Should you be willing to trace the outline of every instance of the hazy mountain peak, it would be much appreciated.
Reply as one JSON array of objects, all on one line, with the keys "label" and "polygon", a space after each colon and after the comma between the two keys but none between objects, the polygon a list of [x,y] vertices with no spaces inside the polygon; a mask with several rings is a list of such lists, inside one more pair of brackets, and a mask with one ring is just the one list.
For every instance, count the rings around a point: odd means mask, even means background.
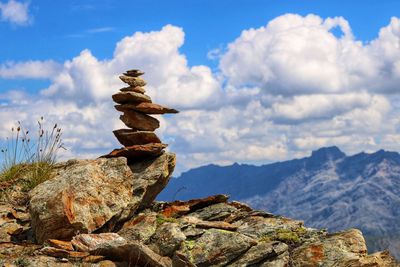
[{"label": "hazy mountain peak", "polygon": [[319,149],[312,152],[311,158],[315,158],[321,160],[335,160],[346,157],[346,154],[341,151],[337,146],[332,146],[328,147],[324,147]]}]

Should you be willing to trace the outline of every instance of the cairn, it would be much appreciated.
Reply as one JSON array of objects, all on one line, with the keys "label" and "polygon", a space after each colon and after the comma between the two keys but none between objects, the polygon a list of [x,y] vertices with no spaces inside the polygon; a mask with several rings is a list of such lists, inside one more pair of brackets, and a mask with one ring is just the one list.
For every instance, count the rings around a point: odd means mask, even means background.
[{"label": "cairn", "polygon": [[159,121],[150,115],[155,114],[178,113],[177,110],[169,108],[153,103],[150,97],[144,93],[147,91],[144,88],[146,82],[141,76],[145,73],[139,70],[134,69],[126,71],[123,75],[119,77],[123,82],[130,86],[123,88],[117,93],[112,96],[113,100],[118,104],[115,106],[116,110],[124,113],[120,117],[121,121],[130,129],[121,129],[112,131],[118,140],[124,147],[113,151],[102,157],[125,157],[130,161],[158,156],[162,154],[167,145],[162,143],[158,136],[154,132],[159,126]]}]

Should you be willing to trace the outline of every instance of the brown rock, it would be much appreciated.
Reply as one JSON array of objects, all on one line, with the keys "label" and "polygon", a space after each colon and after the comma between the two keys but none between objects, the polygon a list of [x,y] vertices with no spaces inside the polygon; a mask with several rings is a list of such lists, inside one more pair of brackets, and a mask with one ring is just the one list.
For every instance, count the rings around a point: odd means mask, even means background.
[{"label": "brown rock", "polygon": [[124,112],[127,110],[135,110],[143,113],[150,114],[163,114],[172,113],[176,113],[180,112],[176,110],[171,108],[166,107],[156,104],[152,103],[142,102],[143,103],[135,104],[129,104],[115,105],[115,108],[119,111]]},{"label": "brown rock", "polygon": [[110,259],[114,261],[128,261],[130,266],[135,266],[158,267],[171,267],[172,263],[171,259],[167,257],[163,257],[160,255],[154,252],[149,248],[146,245],[134,242],[125,245],[117,247],[108,247],[101,251],[101,255],[105,256]]},{"label": "brown rock", "polygon": [[173,217],[177,215],[183,215],[208,206],[213,205],[211,204],[223,203],[227,202],[229,196],[225,195],[215,195],[213,196],[212,196],[200,199],[195,199],[187,201],[176,201],[169,203],[166,204],[163,209],[162,214],[166,217]]},{"label": "brown rock", "polygon": [[98,234],[82,234],[74,236],[71,242],[73,246],[78,251],[84,252],[88,252],[92,253],[102,249],[109,246],[121,246],[127,244],[127,241],[122,237],[115,233],[102,233]]},{"label": "brown rock", "polygon": [[120,89],[121,92],[134,92],[143,94],[145,93],[145,89],[142,87],[136,87],[128,86],[130,87],[125,87]]},{"label": "brown rock", "polygon": [[139,77],[125,76],[123,75],[118,77],[125,83],[129,84],[130,86],[137,87],[141,87],[146,85],[146,81],[143,79]]},{"label": "brown rock", "polygon": [[121,129],[113,131],[114,134],[118,140],[122,145],[127,147],[135,145],[141,145],[151,143],[161,143],[161,141],[154,132],[148,131],[137,131],[129,129]]},{"label": "brown rock", "polygon": [[104,256],[95,255],[91,255],[86,257],[81,261],[89,263],[97,263],[106,259],[105,258]]},{"label": "brown rock", "polygon": [[117,233],[124,238],[129,241],[137,241],[143,243],[147,242],[150,238],[155,232],[157,227],[157,213],[152,213],[148,214],[140,214],[136,217],[133,218],[125,223],[120,231]]},{"label": "brown rock", "polygon": [[195,225],[196,227],[206,229],[210,229],[212,228],[225,230],[230,231],[236,231],[238,228],[238,226],[233,225],[229,223],[221,221],[204,221],[195,217],[189,216],[182,218],[182,221],[186,223]]},{"label": "brown rock", "polygon": [[56,248],[50,247],[45,247],[41,249],[40,252],[45,255],[58,258],[84,258],[90,255],[89,253],[85,252],[70,251]]},{"label": "brown rock", "polygon": [[156,119],[150,116],[131,110],[126,110],[124,114],[120,116],[120,118],[124,123],[127,126],[132,129],[136,130],[149,131],[153,131],[159,128],[159,121]]},{"label": "brown rock", "polygon": [[74,249],[70,241],[65,241],[54,239],[50,239],[45,242],[47,242],[49,246],[60,249],[68,250],[73,251]]},{"label": "brown rock", "polygon": [[106,158],[119,157],[123,157],[127,158],[130,162],[137,160],[147,159],[161,155],[163,153],[163,149],[167,147],[167,144],[151,143],[150,144],[140,145],[136,145],[113,150],[113,151],[106,155],[102,156],[102,157]]},{"label": "brown rock", "polygon": [[134,77],[140,76],[146,73],[142,71],[137,69],[131,69],[133,70],[129,70],[124,73],[124,75]]},{"label": "brown rock", "polygon": [[151,98],[148,96],[144,94],[131,91],[126,91],[124,92],[119,92],[113,95],[112,94],[112,99],[117,103],[121,104],[130,103],[151,102]]}]

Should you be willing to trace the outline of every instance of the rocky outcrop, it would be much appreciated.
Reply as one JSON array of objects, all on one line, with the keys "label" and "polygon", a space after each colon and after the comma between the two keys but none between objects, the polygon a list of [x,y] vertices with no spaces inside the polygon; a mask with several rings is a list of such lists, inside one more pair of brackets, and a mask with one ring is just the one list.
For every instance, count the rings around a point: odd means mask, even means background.
[{"label": "rocky outcrop", "polygon": [[[56,165],[52,177],[29,192],[29,214],[25,207],[15,207],[8,204],[0,205],[0,262],[5,266],[133,266],[160,267],[235,266],[293,267],[306,266],[400,266],[386,251],[368,256],[364,239],[360,231],[356,230],[330,234],[325,231],[306,227],[303,222],[261,211],[254,210],[247,205],[234,201],[229,203],[227,195],[218,195],[186,201],[156,202],[155,198],[168,183],[175,166],[175,155],[161,150],[153,153],[143,154],[162,145],[157,136],[152,132],[129,129],[115,130],[115,136],[127,147],[95,160],[72,160]],[[144,93],[144,80],[136,77],[144,73],[137,70],[130,70],[121,79],[130,84],[132,89],[123,88],[123,92]],[[148,112],[164,112],[169,110],[155,106],[147,106]],[[142,104],[130,104],[136,106],[128,112],[139,112],[136,108]],[[134,126],[139,128],[147,123],[143,121]]]}]

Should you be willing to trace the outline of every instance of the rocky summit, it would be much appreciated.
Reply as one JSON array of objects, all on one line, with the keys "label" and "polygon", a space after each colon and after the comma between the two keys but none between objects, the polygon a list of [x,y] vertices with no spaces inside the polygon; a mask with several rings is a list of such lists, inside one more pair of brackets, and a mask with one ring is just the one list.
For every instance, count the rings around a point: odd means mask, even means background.
[{"label": "rocky summit", "polygon": [[[0,205],[0,263],[4,266],[136,266],[146,267],[243,266],[287,267],[320,266],[400,266],[398,262],[386,251],[368,255],[364,238],[360,230],[354,229],[329,234],[326,230],[309,228],[301,221],[253,209],[245,204],[235,201],[230,201],[227,195],[221,194],[184,201],[163,202],[155,201],[156,197],[168,184],[176,164],[175,154],[163,151],[164,146],[154,132],[137,130],[143,125],[138,120],[134,128],[115,130],[117,138],[125,147],[100,158],[92,160],[71,160],[56,164],[52,170],[51,178],[39,184],[28,192],[25,203],[14,201],[12,195]],[[144,73],[137,70],[129,70],[122,79],[136,87],[145,83],[134,78]]]}]

